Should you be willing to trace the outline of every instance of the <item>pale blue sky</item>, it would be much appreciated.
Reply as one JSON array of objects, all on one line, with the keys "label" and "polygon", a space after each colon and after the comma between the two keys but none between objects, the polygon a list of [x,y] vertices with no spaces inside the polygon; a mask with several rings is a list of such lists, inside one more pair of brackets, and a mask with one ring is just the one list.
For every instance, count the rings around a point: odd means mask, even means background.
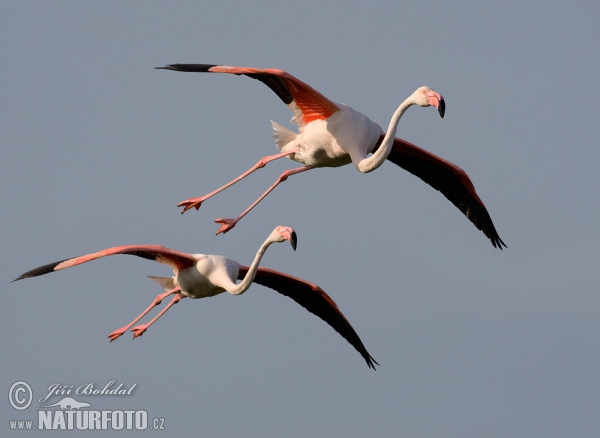
[{"label": "pale blue sky", "polygon": [[[3,60],[0,99],[2,224],[0,276],[2,280],[0,390],[4,394],[15,381],[26,380],[38,396],[53,383],[80,385],[91,381],[137,383],[136,394],[128,399],[85,399],[104,409],[132,407],[166,419],[164,435],[239,436],[565,437],[597,437],[599,404],[600,259],[598,149],[599,6],[597,2],[353,2],[115,2],[18,2],[0,5],[0,51]],[[175,204],[188,197],[202,195],[243,172],[261,157],[275,152],[269,119],[286,125],[292,114],[267,87],[248,78],[157,71],[154,66],[187,62],[283,68],[335,101],[346,103],[386,127],[394,109],[419,86],[427,84],[446,97],[446,116],[442,121],[434,110],[410,109],[401,121],[398,135],[459,165],[469,174],[509,249],[499,252],[442,195],[390,162],[366,176],[348,167],[313,171],[290,178],[225,236],[215,236],[214,218],[236,216],[294,162],[279,160],[183,217]],[[182,251],[223,254],[247,265],[266,236],[278,223],[297,229],[298,251],[281,244],[269,249],[262,264],[317,283],[335,299],[381,367],[374,373],[336,332],[290,300],[257,285],[242,296],[182,301],[139,340],[125,336],[110,344],[105,336],[134,318],[160,291],[145,275],[170,275],[169,268],[135,257],[117,256],[51,275],[9,284],[16,276],[36,266],[118,245],[140,243],[159,244]],[[4,395],[0,413],[0,431],[8,432],[8,419],[36,418],[39,402],[24,412],[13,411]]]}]

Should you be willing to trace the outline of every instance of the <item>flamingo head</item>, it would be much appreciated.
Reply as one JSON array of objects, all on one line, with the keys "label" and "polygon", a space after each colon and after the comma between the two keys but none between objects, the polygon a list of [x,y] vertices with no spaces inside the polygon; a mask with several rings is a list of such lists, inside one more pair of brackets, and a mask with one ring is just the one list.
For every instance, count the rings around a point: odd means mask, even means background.
[{"label": "flamingo head", "polygon": [[297,240],[297,236],[295,231],[291,227],[281,226],[277,226],[273,231],[270,236],[273,242],[282,242],[286,240],[289,241],[294,251],[296,250]]},{"label": "flamingo head", "polygon": [[438,112],[443,119],[445,112],[445,102],[443,96],[433,90],[430,87],[424,86],[417,89],[413,95],[415,99],[415,104],[416,104],[422,107],[434,106],[438,111]]}]

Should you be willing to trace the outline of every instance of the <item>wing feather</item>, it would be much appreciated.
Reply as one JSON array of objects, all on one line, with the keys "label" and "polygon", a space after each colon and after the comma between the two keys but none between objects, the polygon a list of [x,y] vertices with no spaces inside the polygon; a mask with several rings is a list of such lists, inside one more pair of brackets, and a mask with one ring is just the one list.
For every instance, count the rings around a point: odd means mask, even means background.
[{"label": "wing feather", "polygon": [[201,72],[224,73],[240,75],[244,75],[260,81],[270,88],[294,113],[292,121],[302,127],[312,121],[320,119],[326,119],[339,110],[339,106],[305,83],[285,71],[277,69],[264,69],[245,67],[205,64],[174,64],[157,68],[188,72]]},{"label": "wing feather", "polygon": [[[489,238],[493,246],[500,249],[507,246],[499,236],[485,206],[479,197],[472,182],[466,173],[459,167],[450,162],[420,148],[413,144],[401,139],[396,138],[391,151],[387,159],[416,176],[440,192],[451,202],[480,230]],[[377,145],[373,152],[378,149]]]},{"label": "wing feather", "polygon": [[48,264],[31,270],[21,275],[12,282],[26,278],[35,277],[59,270],[74,266],[107,256],[118,254],[134,255],[168,265],[174,269],[180,270],[192,266],[196,263],[196,259],[192,255],[185,253],[176,251],[157,245],[128,245],[110,248],[97,252]]},{"label": "wing feather", "polygon": [[[328,324],[349,342],[363,357],[369,367],[375,369],[375,364],[379,365],[371,356],[364,346],[358,335],[330,296],[318,286],[301,279],[267,268],[259,267],[254,282],[274,290],[290,298],[310,312],[316,315]],[[248,271],[249,266],[241,266],[238,275],[238,279],[243,279]]]}]

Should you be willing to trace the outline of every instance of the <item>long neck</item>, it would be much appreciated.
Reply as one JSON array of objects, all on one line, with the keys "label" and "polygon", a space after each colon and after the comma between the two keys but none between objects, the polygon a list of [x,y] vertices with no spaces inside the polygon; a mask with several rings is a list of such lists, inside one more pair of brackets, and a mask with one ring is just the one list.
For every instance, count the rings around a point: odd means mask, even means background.
[{"label": "long neck", "polygon": [[402,103],[393,114],[385,136],[381,144],[374,154],[358,163],[358,169],[360,172],[367,173],[372,171],[381,166],[390,153],[394,140],[399,122],[404,113],[410,106],[414,104],[411,98],[411,96]]},{"label": "long neck", "polygon": [[267,249],[273,242],[270,237],[261,245],[258,251],[243,280],[233,288],[229,292],[234,295],[242,294],[250,287],[255,277],[261,260],[263,256]]}]

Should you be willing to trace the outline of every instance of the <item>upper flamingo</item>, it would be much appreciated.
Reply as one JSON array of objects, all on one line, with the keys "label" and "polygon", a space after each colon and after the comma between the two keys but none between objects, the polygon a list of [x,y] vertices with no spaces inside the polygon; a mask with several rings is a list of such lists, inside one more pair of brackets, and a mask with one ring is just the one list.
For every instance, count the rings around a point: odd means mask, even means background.
[{"label": "upper flamingo", "polygon": [[249,76],[262,82],[272,89],[293,112],[292,122],[298,125],[299,133],[294,132],[272,121],[275,142],[281,153],[263,158],[254,166],[234,180],[214,191],[201,197],[187,199],[178,205],[184,207],[182,213],[193,207],[198,209],[202,202],[230,186],[271,161],[286,156],[305,165],[284,172],[274,184],[236,219],[218,219],[214,222],[223,224],[216,234],[228,232],[246,214],[280,183],[292,175],[318,167],[336,167],[352,163],[358,171],[365,173],[370,172],[381,166],[386,158],[425,181],[443,194],[470,219],[472,223],[488,237],[494,247],[506,246],[497,233],[489,214],[466,173],[457,166],[408,142],[395,137],[398,124],[405,111],[414,104],[423,107],[434,106],[443,118],[445,111],[445,102],[442,96],[428,87],[420,87],[399,106],[393,115],[386,132],[366,116],[343,104],[333,102],[303,82],[283,70],[204,64],[175,64],[157,68],[178,71],[224,73]]},{"label": "upper flamingo", "polygon": [[[250,266],[244,266],[233,260],[219,255],[191,254],[176,251],[157,245],[131,245],[109,248],[95,253],[51,263],[31,270],[18,277],[14,281],[46,274],[110,255],[121,254],[134,255],[168,265],[173,269],[173,277],[149,277],[164,288],[166,292],[158,295],[148,308],[129,324],[109,334],[111,342],[121,336],[167,296],[175,294],[171,302],[154,318],[148,323],[136,326],[132,330],[134,338],[140,336],[172,306],[185,297],[196,298],[211,297],[226,291],[234,295],[239,295],[247,291],[253,282],[269,287],[290,298],[325,321],[349,342],[363,357],[369,367],[375,369],[376,362],[367,351],[358,335],[332,299],[318,286],[303,280],[271,269],[259,267],[259,263],[268,247],[275,242],[289,241],[295,251],[297,239],[296,234],[292,228],[278,225],[261,246]],[[242,281],[236,284],[237,279]]]}]

